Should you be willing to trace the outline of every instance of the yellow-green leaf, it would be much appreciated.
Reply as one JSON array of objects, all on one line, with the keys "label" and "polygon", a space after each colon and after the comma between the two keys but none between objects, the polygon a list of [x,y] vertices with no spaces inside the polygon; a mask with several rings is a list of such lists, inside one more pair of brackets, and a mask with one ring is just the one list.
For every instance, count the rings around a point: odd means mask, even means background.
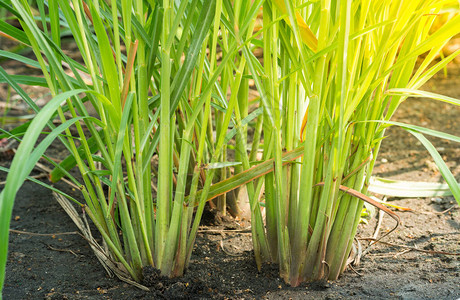
[{"label": "yellow-green leaf", "polygon": [[[304,20],[302,16],[297,11],[295,15],[298,27],[299,27],[302,40],[311,50],[315,52],[317,51],[317,47],[318,41],[316,37]],[[284,3],[284,0],[274,0],[274,2],[276,6],[283,14],[287,14],[287,10]],[[285,21],[291,26],[290,22],[288,17],[284,17]]]}]

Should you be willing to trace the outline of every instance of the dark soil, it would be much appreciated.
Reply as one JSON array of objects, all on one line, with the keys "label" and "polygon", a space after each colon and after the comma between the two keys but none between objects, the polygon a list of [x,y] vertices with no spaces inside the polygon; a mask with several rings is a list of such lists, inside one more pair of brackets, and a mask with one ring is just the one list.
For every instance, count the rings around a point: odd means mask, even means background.
[{"label": "dark soil", "polygon": [[[54,199],[50,191],[34,183],[26,182],[17,196],[12,219],[4,299],[209,299],[441,299],[460,299],[460,256],[433,253],[437,251],[460,253],[460,219],[458,206],[453,198],[388,199],[392,204],[411,208],[413,212],[399,212],[402,223],[395,232],[381,240],[390,244],[375,244],[353,269],[348,269],[337,281],[306,284],[295,288],[287,286],[278,276],[276,265],[265,265],[262,271],[258,273],[253,255],[250,234],[246,229],[250,224],[239,223],[228,218],[207,219],[207,225],[201,228],[187,273],[180,279],[170,280],[162,278],[152,269],[145,269],[146,284],[150,288],[149,292],[141,290],[119,280],[109,277],[92,252],[86,241],[76,233],[76,227]],[[400,179],[423,181],[440,181],[440,176],[429,155],[420,143],[408,133],[398,128],[392,128],[387,131],[389,136],[383,143],[375,169],[375,175]],[[458,120],[460,109],[443,103],[422,99],[408,99],[401,107],[394,119],[403,122],[420,125],[460,135]],[[460,65],[455,65],[449,69],[449,79],[440,75],[431,80],[424,88],[460,99]],[[455,176],[460,180],[460,147],[456,144],[435,139],[431,139],[448,163]],[[360,225],[358,238],[371,237],[374,233],[378,216],[370,218],[369,225]],[[11,151],[0,152],[0,165],[7,166],[11,159]],[[391,229],[394,221],[385,216],[380,230],[381,234]],[[0,103],[4,101],[5,87],[0,85]],[[360,239],[361,245],[365,248],[368,243]],[[67,186],[62,186],[69,193],[73,192]],[[13,67],[7,64],[3,68]],[[420,252],[413,249],[425,250]]]},{"label": "dark soil", "polygon": [[[387,245],[376,245],[361,261],[360,265],[353,267],[360,275],[348,270],[336,282],[307,284],[296,288],[287,287],[278,277],[277,266],[267,264],[261,272],[257,271],[251,248],[250,234],[243,232],[232,232],[230,228],[223,232],[214,232],[229,227],[225,224],[204,227],[198,239],[189,269],[183,278],[176,280],[155,280],[156,273],[152,270],[146,270],[145,275],[150,281],[143,282],[152,289],[146,292],[113,278],[109,278],[83,238],[71,232],[78,230],[54,199],[48,190],[28,181],[21,190],[16,200],[11,229],[47,235],[35,235],[11,232],[6,282],[4,292],[5,299],[193,299],[251,299],[255,298],[278,299],[345,299],[349,298],[364,299],[456,299],[460,297],[460,256],[427,254]],[[451,198],[439,199],[412,199],[392,201],[392,203],[414,209],[418,213],[400,213],[403,223],[394,234],[383,240],[387,242],[428,250],[458,252],[460,236],[459,209],[452,209],[446,213],[439,213],[456,204]],[[372,236],[374,219],[370,225],[359,233],[360,237]],[[392,220],[385,217],[382,230],[389,230],[393,225]]]}]

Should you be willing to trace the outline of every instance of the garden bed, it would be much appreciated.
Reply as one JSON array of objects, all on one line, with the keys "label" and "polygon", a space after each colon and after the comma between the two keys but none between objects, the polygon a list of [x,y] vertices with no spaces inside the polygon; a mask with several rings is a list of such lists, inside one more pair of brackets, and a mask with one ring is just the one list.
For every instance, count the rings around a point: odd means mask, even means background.
[{"label": "garden bed", "polygon": [[[376,244],[353,270],[349,269],[335,282],[319,282],[291,288],[280,279],[276,265],[266,265],[261,272],[257,272],[253,255],[248,223],[212,216],[205,218],[192,257],[190,267],[184,277],[176,280],[166,280],[155,277],[153,272],[146,272],[148,279],[144,284],[150,287],[149,292],[131,286],[115,278],[109,278],[84,239],[76,233],[76,227],[54,199],[51,191],[27,181],[17,196],[11,225],[9,253],[4,294],[4,299],[157,299],[163,297],[167,299],[188,298],[241,299],[256,298],[279,299],[336,299],[340,298],[371,299],[393,298],[400,299],[456,299],[460,297],[460,256],[436,254],[436,251],[458,253],[460,244],[460,226],[459,209],[453,198],[388,199],[395,205],[411,208],[413,212],[399,212],[402,223],[395,232],[381,241],[389,244]],[[374,172],[378,176],[417,181],[439,181],[441,177],[427,152],[409,133],[397,128],[392,128],[387,131],[388,138],[384,140]],[[446,104],[422,99],[408,99],[396,114],[395,120],[442,130],[451,134],[460,135],[458,120],[460,109]],[[440,73],[428,83],[424,88],[460,99],[460,65],[449,67],[447,79]],[[436,146],[458,180],[460,176],[460,148],[454,143],[432,139]],[[369,225],[360,227],[358,238],[370,237],[374,233],[377,215],[369,221]],[[1,152],[1,166],[8,166],[11,159],[11,151]],[[395,223],[385,216],[379,232],[390,230]],[[69,187],[61,185],[67,192],[72,193]],[[39,169],[31,175],[41,174]],[[361,241],[364,248],[368,244]],[[415,248],[426,251],[420,253]]]}]

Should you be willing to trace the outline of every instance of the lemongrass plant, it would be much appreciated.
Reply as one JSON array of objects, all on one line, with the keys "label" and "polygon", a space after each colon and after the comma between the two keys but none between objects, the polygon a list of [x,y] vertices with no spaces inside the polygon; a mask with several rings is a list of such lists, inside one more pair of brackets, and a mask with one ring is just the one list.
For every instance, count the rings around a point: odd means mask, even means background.
[{"label": "lemongrass plant", "polygon": [[[286,282],[294,286],[306,280],[335,279],[345,270],[360,218],[364,200],[371,201],[365,194],[385,129],[392,124],[402,126],[419,138],[433,156],[456,199],[460,201],[459,185],[423,133],[459,141],[457,137],[419,127],[389,122],[398,105],[459,54],[460,50],[443,59],[438,59],[437,55],[449,39],[460,32],[460,16],[453,17],[432,33],[431,26],[444,5],[458,5],[457,1],[418,0],[384,1],[355,0],[335,1],[326,0],[312,1],[274,0],[263,2],[263,40],[253,44],[263,48],[263,64],[253,58],[249,45],[243,48],[243,52],[252,77],[260,94],[263,110],[263,160],[274,159],[274,170],[250,188],[251,194],[254,249],[257,262],[270,261],[278,263],[281,275]],[[266,227],[256,225],[263,223],[258,202],[264,183],[265,189]],[[287,162],[283,157],[284,152],[297,151],[303,145],[303,157]],[[245,15],[227,4],[227,16]],[[246,37],[234,33],[242,45]],[[459,105],[458,99],[449,102]]]},{"label": "lemongrass plant", "polygon": [[[218,179],[220,168],[235,164],[222,162],[224,146],[237,132],[227,130],[230,124],[236,128],[236,123],[233,113],[238,99],[234,96],[227,101],[225,92],[230,81],[237,90],[239,82],[231,80],[233,61],[241,46],[234,41],[226,43],[224,57],[217,63],[217,49],[223,1],[205,0],[177,1],[114,1],[53,0],[46,3],[50,15],[45,15],[44,1],[38,1],[40,17],[34,16],[31,7],[23,0],[11,0],[12,6],[1,0],[1,4],[21,22],[23,32],[3,21],[1,29],[6,36],[32,48],[37,60],[2,51],[0,55],[41,68],[45,79],[28,76],[10,76],[0,67],[0,78],[9,84],[31,107],[37,114],[33,121],[9,136],[18,139],[28,126],[12,163],[5,186],[0,195],[0,207],[2,240],[0,248],[0,288],[3,284],[7,250],[8,228],[15,196],[17,191],[53,139],[58,138],[72,154],[58,165],[49,159],[56,167],[49,178],[54,182],[65,176],[81,189],[84,202],[80,202],[66,195],[78,204],[91,219],[101,234],[107,258],[107,265],[120,279],[142,281],[142,267],[152,266],[160,270],[162,275],[173,277],[181,275],[188,264],[205,203],[212,191],[211,184]],[[20,87],[19,83],[48,86],[53,99],[41,110]],[[61,37],[64,33],[73,37],[80,51],[83,65],[72,59],[61,50]],[[51,133],[34,149],[34,145],[46,125]],[[74,165],[81,171],[82,184],[68,172]],[[96,112],[95,118],[88,114],[85,102],[93,106]],[[216,192],[222,194],[236,186],[231,183]],[[243,174],[243,182],[249,181],[251,175]],[[62,124],[57,127],[51,122],[56,119]],[[218,123],[211,117],[218,114]],[[158,187],[156,192],[152,189],[153,183]],[[71,125],[77,133],[72,135]],[[218,113],[211,111],[217,107]]]},{"label": "lemongrass plant", "polygon": [[[13,0],[11,7],[1,0],[0,4],[21,20],[24,32],[1,22],[2,32],[34,50],[37,61],[6,52],[0,54],[42,69],[46,79],[11,76],[0,69],[0,78],[9,83],[38,114],[33,121],[11,134],[15,139],[29,126],[11,167],[5,188],[0,195],[0,225],[3,241],[0,251],[0,284],[4,279],[9,219],[17,190],[51,141],[57,136],[73,154],[54,169],[50,179],[55,182],[65,175],[81,188],[85,203],[78,202],[101,231],[111,266],[120,278],[140,281],[143,266],[152,265],[168,276],[180,276],[188,263],[205,201],[218,196],[217,204],[222,211],[226,206],[224,193],[245,184],[250,199],[254,249],[258,266],[264,261],[279,262],[282,277],[294,286],[307,279],[336,278],[344,269],[363,203],[349,194],[363,198],[375,158],[388,121],[400,102],[455,57],[456,53],[431,66],[436,53],[457,30],[458,17],[449,21],[435,33],[429,34],[428,29],[440,6],[454,1],[383,2],[379,4],[366,1],[316,2],[219,0],[166,1],[71,1],[49,0],[49,19],[44,12],[43,1],[39,1],[41,30],[25,1]],[[17,83],[48,86],[54,99],[41,111]],[[72,34],[81,52],[84,65],[72,60],[60,50],[60,35],[64,32]],[[254,80],[260,95],[260,107],[250,113],[248,79]],[[234,135],[237,163],[226,162],[226,144]],[[447,168],[437,159],[448,182],[458,200],[460,192]],[[454,137],[404,124],[422,140],[420,132],[458,140]],[[52,131],[34,151],[33,145],[46,124]],[[81,170],[83,184],[69,174],[68,170],[76,165]],[[256,118],[251,146],[244,129]],[[263,27],[255,34],[256,18],[263,5]],[[263,162],[252,166],[263,137]],[[89,116],[82,102],[90,102],[97,112],[97,118]],[[259,201],[265,184],[266,223]],[[417,56],[428,51],[424,61],[412,75]],[[257,47],[264,49],[263,65],[252,53]],[[227,166],[235,166],[235,176],[228,178]],[[56,128],[50,121],[56,118],[55,110],[62,124]],[[151,182],[157,182],[158,190],[155,198]],[[217,58],[217,44],[222,51],[221,62]],[[440,100],[459,104],[454,100],[435,96]],[[87,138],[81,121],[92,135]],[[76,126],[76,137],[67,129]],[[63,64],[71,71],[69,76],[63,68]],[[157,155],[157,163],[152,164],[152,158]]]}]

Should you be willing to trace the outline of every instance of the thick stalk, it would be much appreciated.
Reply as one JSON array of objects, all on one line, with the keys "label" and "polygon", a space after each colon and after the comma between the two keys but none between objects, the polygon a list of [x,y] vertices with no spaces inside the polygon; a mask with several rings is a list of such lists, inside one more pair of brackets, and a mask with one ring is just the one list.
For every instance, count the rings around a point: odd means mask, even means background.
[{"label": "thick stalk", "polygon": [[161,270],[167,234],[169,226],[168,226],[170,217],[169,206],[171,191],[172,168],[171,157],[172,150],[170,136],[171,129],[170,114],[170,76],[171,68],[170,53],[169,49],[164,47],[167,43],[171,19],[173,1],[169,0],[163,0],[164,17],[163,18],[163,29],[161,39],[163,46],[161,50],[162,65],[161,66],[161,92],[160,133],[159,156],[159,164],[158,168],[159,172],[158,185],[157,210],[156,234],[155,238],[156,252],[156,267]]}]

